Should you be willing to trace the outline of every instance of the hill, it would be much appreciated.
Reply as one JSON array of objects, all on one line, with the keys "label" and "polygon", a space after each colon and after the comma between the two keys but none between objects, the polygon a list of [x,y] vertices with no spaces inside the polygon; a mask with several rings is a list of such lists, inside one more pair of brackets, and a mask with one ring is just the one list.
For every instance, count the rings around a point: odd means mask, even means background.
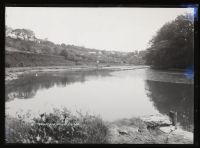
[{"label": "hill", "polygon": [[34,32],[28,29],[13,29],[6,26],[6,38],[5,42],[6,58],[6,67],[27,66],[44,66],[72,64],[78,65],[93,64],[118,64],[116,65],[123,64],[133,64],[137,65],[140,64],[144,64],[144,60],[141,58],[144,56],[144,52],[130,52],[130,53],[115,51],[110,51],[102,50],[87,48],[79,46],[62,44],[56,44],[46,39],[40,39],[36,38]]}]

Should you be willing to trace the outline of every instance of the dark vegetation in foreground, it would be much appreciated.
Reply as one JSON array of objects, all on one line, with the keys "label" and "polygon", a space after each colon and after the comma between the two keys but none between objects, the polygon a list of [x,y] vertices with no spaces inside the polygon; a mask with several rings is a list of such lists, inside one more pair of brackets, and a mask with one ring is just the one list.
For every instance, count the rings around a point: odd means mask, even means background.
[{"label": "dark vegetation in foreground", "polygon": [[173,134],[167,133],[160,130],[160,127],[165,124],[162,120],[158,121],[150,120],[145,121],[144,119],[135,118],[127,119],[123,119],[112,122],[107,122],[103,121],[100,117],[96,116],[92,116],[87,114],[84,115],[80,113],[76,116],[72,115],[69,111],[65,109],[61,110],[55,109],[53,113],[43,113],[39,117],[31,119],[30,116],[31,116],[30,112],[24,115],[17,115],[17,118],[10,117],[9,115],[6,115],[6,137],[5,139],[6,143],[30,143],[45,144],[52,143],[65,144],[69,143],[73,144],[104,144],[108,143],[113,144],[168,144],[192,144],[192,134],[185,131],[179,130]]},{"label": "dark vegetation in foreground", "polygon": [[6,143],[107,143],[108,128],[99,117],[88,115],[83,115],[79,112],[79,117],[73,115],[68,111],[66,109],[60,110],[55,109],[53,113],[46,114],[42,114],[39,118],[34,118],[31,123],[24,120],[29,116],[28,114],[24,116],[19,116],[19,118],[14,118],[7,116],[6,119]]}]

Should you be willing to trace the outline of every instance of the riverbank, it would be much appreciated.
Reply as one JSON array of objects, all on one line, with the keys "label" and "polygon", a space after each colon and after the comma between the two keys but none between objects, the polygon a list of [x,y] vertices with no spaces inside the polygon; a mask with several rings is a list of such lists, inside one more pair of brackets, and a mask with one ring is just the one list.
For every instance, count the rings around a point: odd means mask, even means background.
[{"label": "riverbank", "polygon": [[[171,124],[167,116],[160,115],[144,116],[139,118],[123,119],[112,122],[107,122],[103,121],[100,117],[80,114],[79,116],[74,116],[69,112],[56,110],[54,113],[46,114],[41,114],[39,118],[34,118],[34,122],[28,122],[25,120],[25,116],[18,116],[18,119],[6,116],[6,142],[9,143],[97,143],[120,144],[193,144],[193,133],[185,131],[180,128],[175,129]],[[153,122],[153,126],[151,126]]]},{"label": "riverbank", "polygon": [[110,140],[109,138],[110,143],[117,144],[125,144],[123,143],[132,144],[193,144],[193,133],[191,132],[186,131],[182,130],[179,126],[176,130],[174,126],[172,126],[171,122],[167,116],[165,116],[158,114],[159,115],[143,116],[138,118],[126,119],[119,120],[109,125],[109,132],[110,136],[109,134]]},{"label": "riverbank", "polygon": [[40,72],[48,72],[65,71],[71,71],[94,70],[128,70],[144,68],[148,68],[149,67],[144,65],[138,66],[109,66],[102,65],[98,66],[52,66],[28,67],[18,67],[6,68],[5,71],[5,78],[6,82],[10,81],[11,80],[17,79],[20,75],[25,74],[27,74],[33,72],[37,73]]}]

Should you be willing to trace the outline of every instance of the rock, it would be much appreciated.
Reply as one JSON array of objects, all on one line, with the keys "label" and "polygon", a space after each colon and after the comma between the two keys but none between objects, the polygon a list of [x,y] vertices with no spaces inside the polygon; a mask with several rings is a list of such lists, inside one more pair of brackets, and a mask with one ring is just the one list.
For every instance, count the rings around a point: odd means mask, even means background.
[{"label": "rock", "polygon": [[142,116],[140,119],[150,126],[157,126],[157,128],[147,129],[142,129],[138,126],[137,126],[130,124],[129,120],[122,120],[124,121],[117,124],[115,123],[109,125],[109,143],[118,144],[126,143],[127,144],[193,144],[193,133],[182,130],[179,126],[176,130],[175,126],[172,126],[168,116],[164,116],[159,114],[159,115],[146,116]]},{"label": "rock", "polygon": [[128,135],[128,132],[126,130],[118,129],[119,134],[124,135]]},{"label": "rock", "polygon": [[192,132],[188,132],[181,129],[178,129],[174,131],[170,134],[169,133],[168,139],[168,143],[171,144],[193,144],[193,134]]},{"label": "rock", "polygon": [[127,134],[138,132],[138,128],[134,127],[126,126],[121,126],[123,127],[118,127],[117,130],[119,134],[124,135],[129,135]]},{"label": "rock", "polygon": [[164,127],[160,127],[160,130],[165,133],[170,133],[170,132],[175,130],[175,126],[168,126]]},{"label": "rock", "polygon": [[144,116],[141,117],[141,121],[142,119],[147,125],[147,127],[151,127],[164,126],[170,126],[172,124],[168,116],[159,114],[156,115]]}]

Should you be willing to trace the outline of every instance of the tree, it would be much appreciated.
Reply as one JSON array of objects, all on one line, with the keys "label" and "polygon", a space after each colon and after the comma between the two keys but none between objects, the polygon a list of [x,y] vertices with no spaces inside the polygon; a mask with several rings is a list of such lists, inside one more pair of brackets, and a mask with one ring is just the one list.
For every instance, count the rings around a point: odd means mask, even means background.
[{"label": "tree", "polygon": [[36,37],[35,36],[35,34],[32,30],[28,29],[22,29],[23,34],[26,35],[27,35],[28,40],[30,38]]},{"label": "tree", "polygon": [[60,55],[65,57],[65,59],[68,59],[68,53],[65,49],[61,51]]},{"label": "tree", "polygon": [[67,48],[67,45],[63,43],[61,45],[62,48]]},{"label": "tree", "polygon": [[134,54],[137,55],[138,54],[138,50],[135,50]]},{"label": "tree", "polygon": [[193,65],[194,43],[194,24],[192,18],[190,14],[185,14],[187,15],[181,15],[177,17],[174,21],[166,23],[157,33],[156,36],[154,36],[150,42],[151,46],[147,49],[147,53],[145,57],[146,61],[146,64],[161,68],[185,68],[189,66]]},{"label": "tree", "polygon": [[31,30],[27,29],[16,29],[12,31],[18,38],[22,37],[24,40],[27,39],[34,38],[35,37],[35,33]]}]

